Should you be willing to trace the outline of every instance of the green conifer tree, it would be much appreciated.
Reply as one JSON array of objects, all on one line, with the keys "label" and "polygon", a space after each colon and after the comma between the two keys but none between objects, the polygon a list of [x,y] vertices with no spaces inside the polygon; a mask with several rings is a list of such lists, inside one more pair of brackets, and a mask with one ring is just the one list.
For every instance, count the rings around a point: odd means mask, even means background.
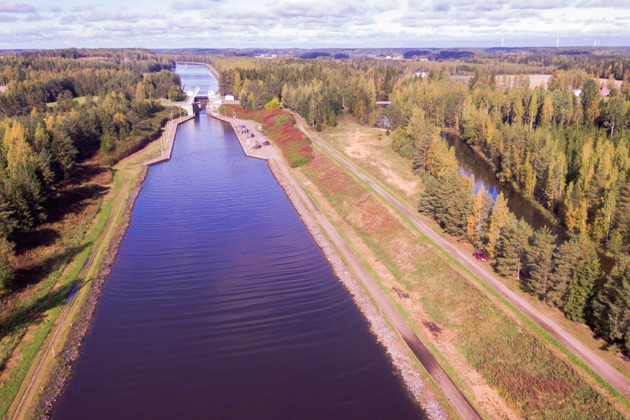
[{"label": "green conifer tree", "polygon": [[544,299],[547,291],[549,278],[553,270],[553,259],[555,248],[556,236],[552,234],[549,228],[545,226],[539,229],[534,232],[527,251],[527,258],[529,266],[529,280],[527,286],[528,291],[534,294],[540,299]]}]

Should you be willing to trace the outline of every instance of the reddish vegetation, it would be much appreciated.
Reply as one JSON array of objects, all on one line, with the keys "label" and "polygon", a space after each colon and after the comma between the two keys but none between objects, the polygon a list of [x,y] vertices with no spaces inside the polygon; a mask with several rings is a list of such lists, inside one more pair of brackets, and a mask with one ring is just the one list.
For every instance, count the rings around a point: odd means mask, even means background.
[{"label": "reddish vegetation", "polygon": [[291,167],[298,167],[309,163],[314,157],[311,143],[296,126],[295,118],[289,113],[280,109],[276,109],[269,111],[261,111],[235,110],[236,114],[241,118],[253,120],[259,122],[263,127],[266,134],[281,150],[285,159],[288,161]]},{"label": "reddish vegetation", "polygon": [[361,217],[362,227],[367,233],[372,234],[380,233],[385,234],[398,227],[397,222],[386,210],[373,199],[372,200],[359,204],[358,207],[361,211]]},{"label": "reddish vegetation", "polygon": [[344,171],[335,165],[329,158],[322,154],[319,154],[309,165],[310,174],[317,186],[321,188],[334,197],[339,194],[348,194],[346,188],[354,186],[352,185],[350,176]]}]

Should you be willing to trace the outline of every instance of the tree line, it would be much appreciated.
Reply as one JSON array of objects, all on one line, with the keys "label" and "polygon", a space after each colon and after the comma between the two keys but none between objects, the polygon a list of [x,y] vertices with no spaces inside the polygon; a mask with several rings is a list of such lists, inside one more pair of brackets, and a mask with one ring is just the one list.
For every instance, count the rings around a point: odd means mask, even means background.
[{"label": "tree line", "polygon": [[568,231],[588,236],[596,243],[615,253],[628,252],[630,244],[630,217],[628,179],[630,165],[628,135],[630,119],[630,86],[626,80],[619,87],[611,81],[609,96],[601,97],[599,82],[580,70],[565,71],[559,70],[552,77],[547,90],[542,88],[530,89],[527,77],[507,88],[492,73],[478,74],[466,85],[452,81],[447,77],[432,79],[405,79],[397,85],[392,96],[393,103],[388,111],[393,122],[399,124],[399,131],[408,125],[412,110],[417,107],[424,111],[427,121],[441,128],[455,130],[472,147],[492,163],[499,179],[517,184],[524,195],[534,198],[559,219]]},{"label": "tree line", "polygon": [[295,59],[269,60],[258,60],[230,57],[232,58],[214,58],[213,63],[221,72],[221,92],[234,94],[243,109],[259,110],[275,98],[281,105],[298,113],[314,127],[321,129],[322,125],[334,126],[338,115],[344,109],[366,124],[374,125],[378,122],[379,110],[376,104],[376,100],[387,100],[392,92],[395,84],[403,77],[404,70],[403,66],[380,65],[378,61],[365,59],[350,62],[328,61],[306,61]]}]

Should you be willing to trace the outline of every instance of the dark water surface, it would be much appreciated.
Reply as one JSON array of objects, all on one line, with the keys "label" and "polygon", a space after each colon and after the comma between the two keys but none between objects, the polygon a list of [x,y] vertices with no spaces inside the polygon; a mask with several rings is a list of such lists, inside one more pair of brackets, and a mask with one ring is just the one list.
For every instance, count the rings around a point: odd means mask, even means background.
[{"label": "dark water surface", "polygon": [[559,244],[565,241],[569,238],[562,228],[548,221],[545,216],[517,191],[511,184],[498,180],[495,175],[493,168],[473,151],[459,136],[444,133],[443,135],[449,145],[454,147],[457,158],[460,164],[460,173],[472,180],[476,193],[483,185],[495,201],[500,192],[503,192],[504,197],[508,200],[508,206],[511,212],[519,219],[523,219],[536,229],[546,225],[557,236]]},{"label": "dark water surface", "polygon": [[57,419],[283,419],[417,418],[422,416],[393,372],[392,364],[344,287],[338,281],[265,162],[245,157],[230,126],[203,115],[179,127],[172,160],[151,168],[135,206],[130,225],[98,306],[93,328],[86,338],[67,389],[57,402],[52,416]]}]

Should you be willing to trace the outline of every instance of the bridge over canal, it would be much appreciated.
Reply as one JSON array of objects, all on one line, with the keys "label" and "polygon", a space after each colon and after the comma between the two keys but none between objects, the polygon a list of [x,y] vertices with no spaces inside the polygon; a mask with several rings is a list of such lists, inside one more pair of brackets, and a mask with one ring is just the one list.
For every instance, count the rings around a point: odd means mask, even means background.
[{"label": "bridge over canal", "polygon": [[190,115],[196,115],[199,111],[199,106],[195,102],[196,97],[199,92],[200,88],[198,85],[191,94],[188,92],[186,100],[178,102],[174,102],[167,100],[161,101],[162,106],[175,106],[180,108],[186,111]]}]

